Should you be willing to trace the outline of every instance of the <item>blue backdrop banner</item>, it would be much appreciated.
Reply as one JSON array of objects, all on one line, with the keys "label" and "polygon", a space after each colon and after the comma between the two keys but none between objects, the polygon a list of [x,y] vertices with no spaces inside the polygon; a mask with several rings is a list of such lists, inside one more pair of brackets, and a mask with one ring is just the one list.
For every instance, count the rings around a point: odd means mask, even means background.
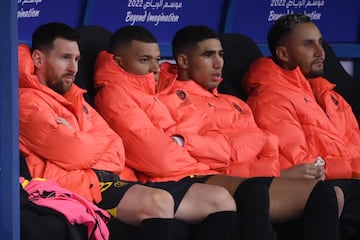
[{"label": "blue backdrop banner", "polygon": [[78,26],[81,23],[85,0],[63,0],[59,1],[49,0],[17,0],[18,8],[17,16],[18,20],[19,42],[30,42],[32,33],[39,25],[49,22],[53,21],[62,22],[74,27]]},{"label": "blue backdrop banner", "polygon": [[220,23],[224,0],[178,0],[176,1],[170,0],[106,0],[106,4],[101,0],[93,0],[87,11],[84,23],[87,25],[94,24],[103,26],[112,31],[126,25],[141,25],[148,29],[157,37],[159,42],[170,42],[174,33],[180,28],[192,24],[204,24],[209,26],[218,31]]},{"label": "blue backdrop banner", "polygon": [[243,33],[251,37],[257,42],[266,42],[266,35],[269,28],[280,16],[291,13],[306,13],[317,24],[326,40],[332,42],[355,42],[359,40],[360,8],[360,0],[270,0],[241,1],[235,0],[229,13],[231,17],[227,22],[225,32],[236,32]]}]

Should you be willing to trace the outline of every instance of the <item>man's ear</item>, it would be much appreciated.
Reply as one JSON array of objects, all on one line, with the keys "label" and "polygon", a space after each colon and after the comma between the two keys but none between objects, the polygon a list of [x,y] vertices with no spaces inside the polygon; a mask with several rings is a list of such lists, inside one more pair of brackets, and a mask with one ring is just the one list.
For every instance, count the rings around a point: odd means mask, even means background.
[{"label": "man's ear", "polygon": [[177,63],[180,68],[184,69],[188,68],[188,60],[187,55],[183,54],[179,54],[177,57]]},{"label": "man's ear", "polygon": [[32,54],[32,58],[35,66],[37,68],[41,68],[43,66],[45,57],[44,55],[40,50],[36,49],[35,49]]},{"label": "man's ear", "polygon": [[122,65],[122,58],[120,56],[114,55],[113,54],[113,59],[117,65],[121,67]]},{"label": "man's ear", "polygon": [[276,53],[277,57],[282,61],[284,62],[288,62],[288,57],[287,50],[285,46],[279,46],[278,48],[277,46]]}]

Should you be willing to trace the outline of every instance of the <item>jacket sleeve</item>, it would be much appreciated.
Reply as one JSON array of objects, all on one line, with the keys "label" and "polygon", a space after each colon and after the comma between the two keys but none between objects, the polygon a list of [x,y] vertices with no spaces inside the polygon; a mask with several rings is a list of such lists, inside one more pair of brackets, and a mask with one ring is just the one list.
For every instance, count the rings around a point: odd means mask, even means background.
[{"label": "jacket sleeve", "polygon": [[231,150],[230,146],[228,142],[228,138],[222,134],[218,131],[209,131],[202,135],[195,133],[188,133],[184,132],[180,134],[185,138],[185,147],[188,152],[195,158],[199,161],[204,163],[214,170],[218,171],[222,171],[227,168],[230,164]]},{"label": "jacket sleeve", "polygon": [[280,169],[286,169],[305,162],[313,162],[316,156],[310,156],[310,154],[305,136],[302,128],[296,115],[295,109],[293,109],[292,104],[282,97],[283,101],[276,101],[279,97],[274,96],[275,94],[269,99],[265,97],[260,100],[256,100],[251,97],[248,99],[248,103],[253,111],[255,119],[259,127],[279,137],[280,163]]},{"label": "jacket sleeve", "polygon": [[[166,104],[173,118],[176,122],[176,133],[184,137],[186,150],[195,158],[199,161],[207,165],[213,170],[222,171],[230,165],[232,150],[231,144],[228,136],[219,130],[208,130],[204,124],[208,124],[208,121],[197,117],[196,110],[194,104],[186,104],[174,93],[160,96],[161,100]],[[192,100],[184,100],[188,102]]]},{"label": "jacket sleeve", "polygon": [[105,145],[98,142],[102,140],[101,132],[97,133],[90,133],[79,131],[75,131],[64,124],[60,123],[56,121],[57,116],[54,110],[45,102],[39,97],[34,96],[33,92],[21,95],[19,101],[20,106],[19,110],[20,126],[20,141],[33,152],[45,159],[67,170],[87,169],[92,167],[100,157],[101,153],[105,151]]},{"label": "jacket sleeve", "polygon": [[93,168],[107,170],[113,172],[120,171],[124,169],[125,163],[125,151],[122,139],[107,123],[101,116],[97,111],[87,104],[91,114],[92,118],[91,123],[92,121],[92,127],[91,132],[95,134],[101,134],[104,139],[101,143],[107,143],[103,151],[100,156],[101,162],[102,160],[101,166],[98,167],[96,162]]},{"label": "jacket sleeve", "polygon": [[130,167],[146,174],[149,176],[162,177],[171,176],[178,173],[186,165],[198,162],[188,154],[186,150],[175,143],[170,136],[166,134],[164,130],[156,127],[148,116],[131,96],[127,94],[121,94],[121,90],[112,91],[108,88],[105,92],[106,85],[102,91],[98,92],[95,100],[96,108],[113,129],[121,136],[126,147],[126,164]]}]

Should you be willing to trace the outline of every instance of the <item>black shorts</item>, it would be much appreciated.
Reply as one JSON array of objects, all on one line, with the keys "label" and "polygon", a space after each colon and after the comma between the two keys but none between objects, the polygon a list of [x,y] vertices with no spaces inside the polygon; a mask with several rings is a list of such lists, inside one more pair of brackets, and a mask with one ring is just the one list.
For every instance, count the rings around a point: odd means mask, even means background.
[{"label": "black shorts", "polygon": [[102,201],[97,205],[101,208],[106,209],[112,209],[116,207],[119,203],[129,188],[136,184],[141,184],[136,182],[131,182],[119,180],[119,181],[114,182],[110,181],[106,182],[100,182],[100,186],[102,197]]},{"label": "black shorts", "polygon": [[171,194],[174,200],[174,212],[177,212],[176,211],[184,197],[184,196],[191,186],[196,183],[203,183],[208,180],[208,178],[212,175],[207,175],[203,176],[192,176],[186,177],[178,181],[158,182],[149,182],[145,185],[151,187],[165,190]]},{"label": "black shorts", "polygon": [[140,182],[125,181],[121,180],[120,179],[118,175],[112,173],[107,171],[97,170],[94,169],[94,171],[97,175],[100,183],[100,189],[102,196],[102,200],[101,202],[97,204],[100,208],[107,209],[113,209],[117,207],[122,198],[130,187],[136,184],[140,184]]},{"label": "black shorts", "polygon": [[170,193],[174,200],[174,211],[176,212],[177,209],[184,196],[190,187],[195,183],[204,183],[211,176],[192,176],[186,177],[178,181],[158,182],[149,182],[145,184],[138,182],[132,182],[120,180],[120,179],[117,175],[110,172],[99,170],[94,170],[97,175],[99,179],[101,192],[102,196],[102,201],[97,205],[104,209],[114,209],[119,203],[129,188],[136,184],[141,184],[146,186],[164,190]]},{"label": "black shorts", "polygon": [[256,179],[254,180],[263,184],[269,189],[274,178],[275,177],[253,177],[250,179]]}]

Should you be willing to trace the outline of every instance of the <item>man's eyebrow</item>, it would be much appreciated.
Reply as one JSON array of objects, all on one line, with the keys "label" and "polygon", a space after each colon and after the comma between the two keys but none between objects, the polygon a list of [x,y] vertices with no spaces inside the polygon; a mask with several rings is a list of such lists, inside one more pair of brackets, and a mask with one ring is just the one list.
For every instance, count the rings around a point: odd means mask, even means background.
[{"label": "man's eyebrow", "polygon": [[154,58],[159,58],[162,56],[160,55],[154,57],[151,55],[143,54],[145,55],[141,55],[140,58],[151,58],[149,59]]},{"label": "man's eyebrow", "polygon": [[213,54],[217,52],[216,50],[205,49],[203,52],[203,54]]},{"label": "man's eyebrow", "polygon": [[209,49],[205,49],[202,54],[216,54],[217,52],[222,53],[224,53],[224,49],[215,50]]}]

